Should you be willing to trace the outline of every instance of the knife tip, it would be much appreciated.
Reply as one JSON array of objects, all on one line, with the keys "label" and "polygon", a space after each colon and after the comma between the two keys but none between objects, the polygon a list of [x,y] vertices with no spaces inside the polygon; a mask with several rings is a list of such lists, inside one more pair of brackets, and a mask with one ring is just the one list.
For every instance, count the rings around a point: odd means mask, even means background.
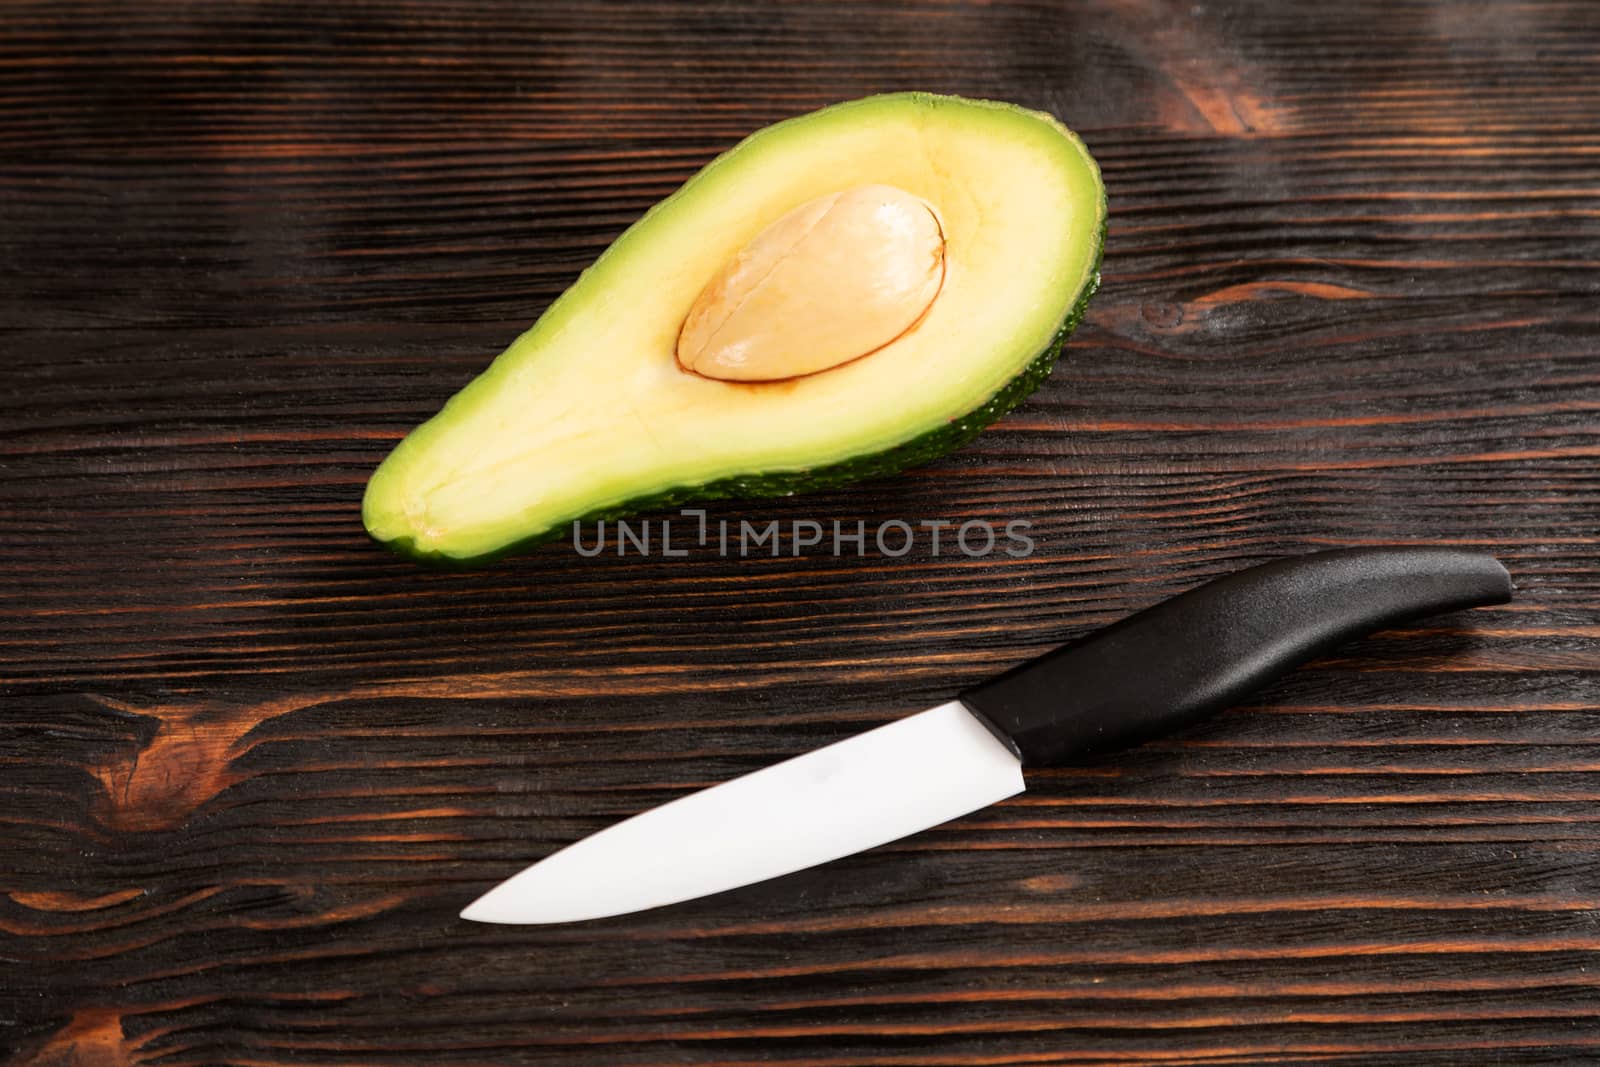
[{"label": "knife tip", "polygon": [[502,883],[470,904],[458,913],[460,919],[472,922],[502,925],[548,925],[578,922],[626,913],[629,909],[596,908],[586,900],[546,899],[530,899],[528,894],[519,891],[505,892],[506,883]]},{"label": "knife tip", "polygon": [[542,925],[580,920],[591,916],[585,914],[569,913],[530,901],[525,894],[506,892],[504,882],[472,902],[458,914],[460,919],[472,922],[502,925]]},{"label": "knife tip", "polygon": [[497,906],[490,898],[495,894],[491,891],[475,900],[459,912],[459,919],[472,922],[502,924],[518,921],[508,916],[503,908]]}]

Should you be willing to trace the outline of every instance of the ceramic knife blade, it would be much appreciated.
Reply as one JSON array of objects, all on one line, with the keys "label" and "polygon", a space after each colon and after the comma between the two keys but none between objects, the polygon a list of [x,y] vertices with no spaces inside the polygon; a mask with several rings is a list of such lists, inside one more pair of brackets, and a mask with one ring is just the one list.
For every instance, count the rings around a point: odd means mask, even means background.
[{"label": "ceramic knife blade", "polygon": [[678,799],[628,819],[569,846],[496,887],[462,912],[463,919],[504,923],[553,923],[610,916],[700,897],[790,873],[874,847],[972,812],[1023,791],[1022,761],[958,701],[953,701]]}]

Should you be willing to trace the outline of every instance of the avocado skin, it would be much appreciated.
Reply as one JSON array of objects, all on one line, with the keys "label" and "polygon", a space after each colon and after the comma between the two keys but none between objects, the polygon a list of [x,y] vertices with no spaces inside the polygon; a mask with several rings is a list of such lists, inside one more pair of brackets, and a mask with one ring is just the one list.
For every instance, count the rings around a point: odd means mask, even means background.
[{"label": "avocado skin", "polygon": [[[1096,237],[1089,280],[1055,334],[1038,356],[985,402],[958,419],[884,451],[816,468],[735,476],[699,485],[682,485],[585,514],[571,521],[578,523],[619,519],[687,504],[730,499],[761,499],[839,487],[859,480],[892,474],[925,463],[963,446],[1033,393],[1049,376],[1066,342],[1083,318],[1089,302],[1098,290],[1105,240],[1105,205],[1102,187],[1101,222]],[[377,542],[412,560],[442,569],[473,570],[564,536],[572,526],[563,524],[507,545],[491,553],[467,557],[418,550],[410,537]]]}]

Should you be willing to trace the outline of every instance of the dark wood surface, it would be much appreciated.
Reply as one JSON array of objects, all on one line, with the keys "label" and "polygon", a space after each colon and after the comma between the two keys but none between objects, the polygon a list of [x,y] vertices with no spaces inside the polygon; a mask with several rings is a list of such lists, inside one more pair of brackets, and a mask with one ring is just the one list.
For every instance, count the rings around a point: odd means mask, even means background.
[{"label": "dark wood surface", "polygon": [[[1591,3],[807,3],[7,3],[0,11],[0,1041],[16,1064],[582,1065],[1549,1064],[1600,1060],[1600,14]],[[1031,558],[581,559],[559,544],[477,574],[427,573],[366,543],[357,512],[364,479],[389,446],[479,370],[644,209],[753,127],[840,99],[906,87],[1009,99],[1060,114],[1102,161],[1112,208],[1104,287],[1061,367],[1036,397],[965,451],[903,476],[779,503],[716,506],[712,518],[1031,518],[1040,547]],[[1521,588],[1514,604],[1388,631],[1319,662],[1211,724],[1098,767],[1036,775],[1025,797],[830,867],[651,914],[568,927],[508,929],[458,923],[460,906],[523,864],[620,816],[932,703],[997,669],[1208,577],[1284,553],[1386,542],[1466,545],[1497,552]]]}]

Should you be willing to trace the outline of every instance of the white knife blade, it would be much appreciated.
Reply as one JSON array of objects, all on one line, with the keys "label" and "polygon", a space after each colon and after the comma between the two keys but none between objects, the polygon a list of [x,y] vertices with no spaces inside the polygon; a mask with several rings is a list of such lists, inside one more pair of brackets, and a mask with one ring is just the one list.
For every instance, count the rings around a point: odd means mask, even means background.
[{"label": "white knife blade", "polygon": [[533,924],[567,922],[613,916],[671,904],[791,873],[886,843],[993,804],[1024,790],[1021,761],[958,701],[953,701],[645,811],[566,847],[490,890],[460,913],[463,919],[489,923]]}]

